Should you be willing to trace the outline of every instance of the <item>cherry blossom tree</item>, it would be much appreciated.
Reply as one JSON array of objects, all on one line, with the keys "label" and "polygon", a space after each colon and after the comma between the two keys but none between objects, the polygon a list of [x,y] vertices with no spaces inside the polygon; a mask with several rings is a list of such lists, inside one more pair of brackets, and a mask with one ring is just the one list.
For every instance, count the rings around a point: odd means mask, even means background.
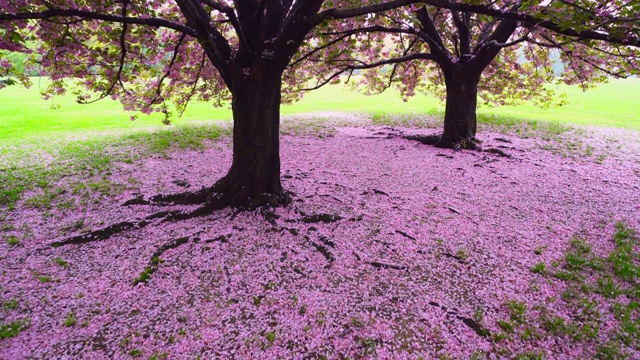
[{"label": "cherry blossom tree", "polygon": [[565,67],[561,78],[568,84],[579,84],[585,89],[612,76],[623,77],[640,73],[640,55],[637,49],[640,32],[640,7],[636,1],[493,1],[486,4],[476,1],[429,0],[423,2],[433,6],[413,5],[370,16],[366,20],[340,30],[328,28],[318,34],[325,48],[307,51],[307,56],[299,59],[314,68],[318,86],[336,79],[341,74],[362,70],[364,82],[370,91],[381,91],[393,85],[397,86],[405,98],[414,95],[417,89],[429,91],[447,99],[442,135],[421,139],[442,147],[476,147],[476,112],[478,97],[490,104],[506,104],[524,100],[532,100],[545,107],[558,98],[549,84],[555,77],[553,66],[560,63]]},{"label": "cherry blossom tree", "polygon": [[[191,99],[212,101],[218,105],[230,98],[234,121],[233,142],[233,160],[229,173],[210,188],[194,193],[152,197],[151,202],[178,203],[205,203],[206,211],[213,207],[277,205],[289,202],[289,195],[282,188],[280,177],[279,134],[279,111],[283,74],[291,68],[291,60],[314,27],[330,21],[377,13],[416,2],[411,0],[364,1],[283,0],[279,1],[253,0],[242,1],[192,0],[161,1],[151,0],[37,0],[0,0],[0,50],[29,52],[28,42],[36,43],[40,68],[53,79],[46,95],[64,94],[70,78],[87,90],[75,92],[79,102],[88,103],[108,96],[121,100],[126,109],[169,113],[168,101],[174,101],[180,112]],[[15,73],[9,62],[2,60],[0,77]]]}]

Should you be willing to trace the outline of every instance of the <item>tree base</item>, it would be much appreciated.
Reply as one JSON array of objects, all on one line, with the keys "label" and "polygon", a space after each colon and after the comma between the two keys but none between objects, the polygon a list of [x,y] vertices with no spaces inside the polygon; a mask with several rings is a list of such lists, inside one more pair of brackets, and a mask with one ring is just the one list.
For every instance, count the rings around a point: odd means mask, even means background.
[{"label": "tree base", "polygon": [[229,206],[243,209],[252,210],[263,207],[273,207],[286,206],[290,204],[292,200],[291,194],[285,191],[281,191],[277,194],[263,193],[251,196],[246,187],[239,185],[239,182],[230,181],[226,177],[221,179],[212,186],[207,188],[204,187],[197,191],[191,191],[174,194],[158,194],[145,199],[140,195],[123,203],[124,206],[135,205],[158,205],[162,206],[185,205],[199,205],[204,204],[209,208],[216,210],[222,209]]},{"label": "tree base", "polygon": [[456,150],[461,150],[465,149],[470,150],[479,150],[479,144],[482,142],[474,136],[469,136],[452,139],[449,139],[443,136],[442,135],[440,139],[435,145],[436,147],[443,148],[450,148]]},{"label": "tree base", "polygon": [[272,208],[289,205],[292,201],[292,197],[290,193],[282,190],[276,193],[267,193],[251,194],[247,187],[243,186],[241,182],[233,181],[223,178],[210,188],[206,194],[205,203],[210,204],[221,209],[228,206],[246,210],[255,210],[259,208]]},{"label": "tree base", "polygon": [[[502,157],[511,158],[512,156],[502,150],[495,148],[491,148],[483,149],[480,145],[483,141],[471,136],[453,141],[445,140],[441,134],[438,135],[404,135],[402,138],[419,142],[426,145],[430,145],[441,148],[453,149],[457,151],[465,149],[489,153]],[[509,140],[499,139],[504,142]]]},{"label": "tree base", "polygon": [[452,140],[444,137],[442,133],[437,135],[411,135],[403,136],[405,139],[417,141],[423,144],[427,145],[431,145],[440,148],[447,148],[457,150],[467,149],[472,150],[478,150],[481,141],[473,136],[464,137]]}]

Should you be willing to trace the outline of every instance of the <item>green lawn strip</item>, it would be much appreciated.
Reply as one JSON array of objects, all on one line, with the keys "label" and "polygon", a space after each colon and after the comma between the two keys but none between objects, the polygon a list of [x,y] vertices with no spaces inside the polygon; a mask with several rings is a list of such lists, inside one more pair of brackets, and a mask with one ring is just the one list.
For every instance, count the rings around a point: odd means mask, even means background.
[{"label": "green lawn strip", "polygon": [[562,124],[592,125],[640,130],[640,79],[634,78],[630,79],[611,79],[608,83],[599,85],[594,89],[583,92],[578,86],[560,85],[557,92],[566,94],[567,104],[559,107],[552,107],[547,110],[528,103],[512,106],[493,107],[481,106],[479,112],[483,116],[488,117],[492,116],[554,122]]},{"label": "green lawn strip", "polygon": [[115,162],[132,163],[151,154],[165,154],[169,151],[179,149],[204,149],[207,141],[216,139],[223,134],[229,133],[229,129],[210,123],[205,125],[178,126],[166,127],[151,131],[138,131],[123,135],[107,135],[100,137],[91,137],[86,140],[66,141],[62,139],[54,139],[37,144],[24,142],[17,146],[0,147],[0,157],[2,161],[0,173],[0,205],[12,209],[27,191],[36,190],[35,194],[26,199],[26,206],[49,209],[53,206],[74,206],[64,202],[69,200],[63,195],[68,194],[81,196],[96,193],[106,196],[111,196],[121,190],[123,184],[115,184],[108,180]]},{"label": "green lawn strip", "polygon": [[[63,136],[69,133],[94,134],[115,131],[133,131],[147,129],[159,129],[163,127],[161,114],[146,115],[136,114],[137,120],[130,121],[131,113],[125,112],[117,101],[107,99],[88,105],[77,104],[73,95],[58,96],[51,100],[43,101],[38,90],[46,86],[47,78],[33,78],[34,85],[28,90],[15,85],[0,91],[0,107],[2,114],[0,121],[0,145],[34,137]],[[640,79],[613,80],[586,92],[575,86],[560,85],[557,93],[567,93],[568,105],[544,109],[529,103],[513,106],[490,107],[480,106],[478,112],[479,123],[488,124],[504,124],[525,122],[534,127],[544,127],[546,122],[553,123],[549,127],[563,128],[569,124],[594,125],[640,129]],[[341,84],[328,86],[306,94],[302,100],[291,105],[283,105],[281,111],[284,116],[303,113],[334,112],[363,113],[382,119],[389,117],[399,117],[406,121],[426,115],[442,117],[444,105],[436,96],[419,94],[403,102],[397,90],[392,89],[379,95],[367,96],[354,90],[348,85]],[[231,113],[227,103],[217,108],[206,102],[192,102],[182,117],[172,116],[172,123],[176,125],[199,124],[214,119],[230,121]]]},{"label": "green lawn strip", "polygon": [[[69,133],[75,132],[80,134],[101,133],[113,131],[126,131],[131,132],[136,130],[159,129],[165,127],[162,123],[163,115],[157,114],[147,115],[123,111],[121,103],[110,99],[106,99],[87,105],[78,104],[75,97],[70,94],[61,96],[45,101],[40,97],[40,89],[46,87],[48,80],[44,78],[32,78],[33,84],[31,88],[27,89],[17,86],[12,86],[0,91],[0,107],[2,114],[0,121],[0,143],[9,142],[36,137],[64,136]],[[194,102],[183,118],[174,117],[173,124],[180,125],[198,123],[202,120],[209,119],[230,119],[230,111],[228,107],[216,108],[210,104]],[[136,121],[131,121],[131,115],[136,115]]]}]

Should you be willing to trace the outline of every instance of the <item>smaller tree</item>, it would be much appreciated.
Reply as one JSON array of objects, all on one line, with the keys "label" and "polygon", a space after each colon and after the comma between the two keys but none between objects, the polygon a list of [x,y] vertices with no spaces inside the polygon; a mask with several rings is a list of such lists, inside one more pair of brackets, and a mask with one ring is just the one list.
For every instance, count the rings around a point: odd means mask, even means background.
[{"label": "smaller tree", "polygon": [[363,82],[369,92],[380,92],[391,86],[396,86],[404,97],[410,97],[417,91],[427,91],[442,97],[446,100],[443,134],[427,140],[441,147],[455,147],[472,148],[476,146],[477,112],[478,97],[485,103],[500,105],[529,100],[546,107],[558,99],[549,83],[555,82],[554,65],[560,64],[565,68],[560,79],[568,84],[579,84],[585,89],[605,80],[610,76],[623,77],[640,73],[640,58],[637,50],[640,21],[636,15],[640,12],[640,7],[637,3],[622,4],[597,1],[566,2],[516,1],[511,0],[495,1],[490,5],[475,5],[463,2],[433,0],[425,2],[435,6],[430,7],[414,5],[374,15],[341,31],[328,29],[318,34],[318,43],[325,44],[307,51],[307,57],[299,59],[315,67],[318,86],[340,75],[363,69]]}]

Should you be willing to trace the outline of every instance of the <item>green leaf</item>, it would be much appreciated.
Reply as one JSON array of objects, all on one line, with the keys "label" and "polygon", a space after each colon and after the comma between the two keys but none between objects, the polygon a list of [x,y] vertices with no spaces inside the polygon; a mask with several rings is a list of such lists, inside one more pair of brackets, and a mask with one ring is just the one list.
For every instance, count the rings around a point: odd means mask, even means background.
[{"label": "green leaf", "polygon": [[25,40],[22,36],[22,35],[16,32],[12,32],[9,36],[9,40],[12,42],[16,43],[20,43],[24,44],[25,42]]}]

